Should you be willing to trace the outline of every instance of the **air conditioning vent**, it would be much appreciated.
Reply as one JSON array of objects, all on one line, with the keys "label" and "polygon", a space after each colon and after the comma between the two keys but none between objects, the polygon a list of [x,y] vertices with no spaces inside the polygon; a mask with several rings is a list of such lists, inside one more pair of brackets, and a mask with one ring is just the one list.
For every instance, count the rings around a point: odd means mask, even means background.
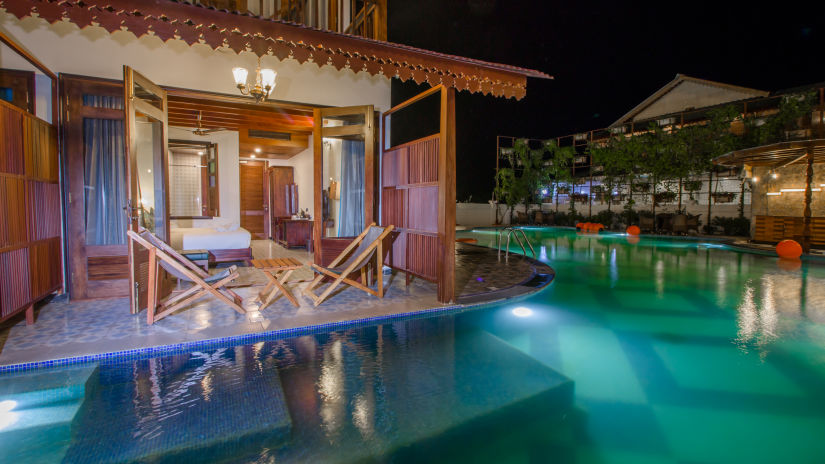
[{"label": "air conditioning vent", "polygon": [[261,130],[249,129],[248,132],[248,138],[257,138],[274,140],[291,141],[291,133],[285,132],[281,132]]}]

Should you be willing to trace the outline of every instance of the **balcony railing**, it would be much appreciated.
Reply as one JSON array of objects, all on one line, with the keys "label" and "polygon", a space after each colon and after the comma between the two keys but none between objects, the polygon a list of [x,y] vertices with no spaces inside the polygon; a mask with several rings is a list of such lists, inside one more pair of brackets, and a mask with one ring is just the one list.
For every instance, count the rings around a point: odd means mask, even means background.
[{"label": "balcony railing", "polygon": [[335,32],[351,34],[378,40],[387,40],[387,0],[194,0],[194,3],[219,9],[248,13],[270,19],[275,19],[292,22]]}]

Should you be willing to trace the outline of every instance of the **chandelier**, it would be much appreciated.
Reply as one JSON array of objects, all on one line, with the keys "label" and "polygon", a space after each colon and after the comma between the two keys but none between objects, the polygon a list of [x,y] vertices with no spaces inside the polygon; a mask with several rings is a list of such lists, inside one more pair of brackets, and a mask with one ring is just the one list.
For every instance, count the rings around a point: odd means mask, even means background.
[{"label": "chandelier", "polygon": [[268,97],[275,86],[275,82],[277,74],[273,69],[261,69],[261,59],[259,56],[256,72],[256,77],[254,86],[247,85],[247,79],[248,73],[247,69],[240,67],[235,67],[232,71],[236,85],[240,91],[242,95],[250,95],[254,97],[257,103],[261,103]]}]

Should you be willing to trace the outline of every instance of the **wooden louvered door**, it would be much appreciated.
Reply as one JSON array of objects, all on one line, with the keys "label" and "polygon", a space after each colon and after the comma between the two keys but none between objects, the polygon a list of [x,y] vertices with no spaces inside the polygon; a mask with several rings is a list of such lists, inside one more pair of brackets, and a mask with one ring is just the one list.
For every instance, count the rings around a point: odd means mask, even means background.
[{"label": "wooden louvered door", "polygon": [[27,321],[33,322],[32,303],[62,287],[62,260],[60,242],[60,205],[57,139],[57,132],[54,126],[7,102],[0,100],[0,321],[6,320],[22,311],[27,311]]},{"label": "wooden louvered door", "polygon": [[[395,225],[398,235],[394,238],[386,264],[407,274],[407,280],[412,275],[438,283],[438,301],[445,303],[454,301],[455,231],[455,100],[454,89],[436,86],[397,105],[382,115],[381,190],[381,225]],[[415,118],[410,118],[400,111],[419,104],[424,108],[423,113],[434,112],[430,126],[420,123],[422,113],[413,113]],[[398,117],[397,125],[413,122],[424,129],[404,127],[404,135],[393,137],[390,129],[393,115]]]}]

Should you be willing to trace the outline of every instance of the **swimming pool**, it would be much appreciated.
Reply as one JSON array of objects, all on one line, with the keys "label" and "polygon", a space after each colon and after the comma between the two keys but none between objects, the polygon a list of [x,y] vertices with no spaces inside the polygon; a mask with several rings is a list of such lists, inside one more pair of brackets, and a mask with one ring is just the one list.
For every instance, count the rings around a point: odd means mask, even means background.
[{"label": "swimming pool", "polygon": [[[824,462],[825,458],[825,265],[784,263],[769,257],[735,251],[715,242],[616,235],[582,235],[565,228],[526,229],[539,257],[557,271],[553,285],[526,299],[454,314],[406,320],[333,332],[166,356],[0,376],[0,461],[19,462],[122,462],[126,461],[325,462]],[[496,236],[490,230],[463,233],[489,246]]]}]

